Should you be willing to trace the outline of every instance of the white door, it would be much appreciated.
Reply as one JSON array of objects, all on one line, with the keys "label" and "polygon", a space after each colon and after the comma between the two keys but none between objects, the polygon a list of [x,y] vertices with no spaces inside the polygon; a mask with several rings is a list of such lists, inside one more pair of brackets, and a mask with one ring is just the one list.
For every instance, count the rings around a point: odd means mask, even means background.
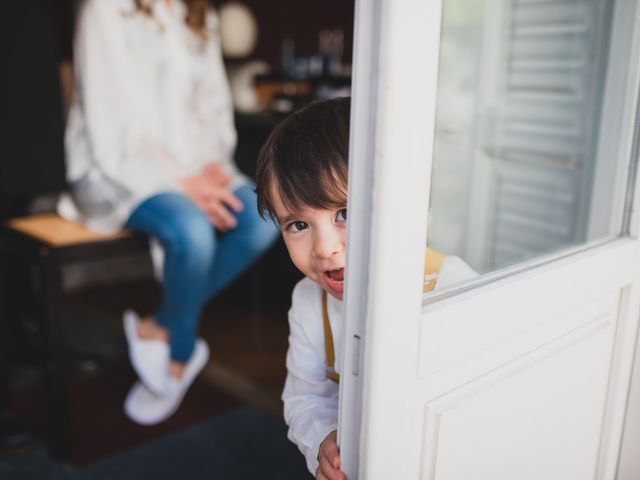
[{"label": "white door", "polygon": [[[523,480],[639,479],[640,406],[628,403],[635,354],[640,312],[640,195],[636,180],[639,134],[638,87],[640,83],[640,0],[359,0],[357,4],[350,163],[348,251],[344,364],[342,368],[339,439],[345,472],[353,479]],[[424,246],[461,257],[480,274],[475,279],[422,295]],[[634,378],[630,402],[639,401],[640,386]]]}]

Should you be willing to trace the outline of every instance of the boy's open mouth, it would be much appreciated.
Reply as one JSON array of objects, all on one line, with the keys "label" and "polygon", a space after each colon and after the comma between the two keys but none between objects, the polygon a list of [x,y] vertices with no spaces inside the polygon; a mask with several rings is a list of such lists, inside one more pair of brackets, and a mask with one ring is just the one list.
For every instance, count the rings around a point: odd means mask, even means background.
[{"label": "boy's open mouth", "polygon": [[332,290],[336,292],[342,292],[344,287],[344,268],[339,268],[341,269],[330,270],[323,272],[323,276],[328,287]]}]

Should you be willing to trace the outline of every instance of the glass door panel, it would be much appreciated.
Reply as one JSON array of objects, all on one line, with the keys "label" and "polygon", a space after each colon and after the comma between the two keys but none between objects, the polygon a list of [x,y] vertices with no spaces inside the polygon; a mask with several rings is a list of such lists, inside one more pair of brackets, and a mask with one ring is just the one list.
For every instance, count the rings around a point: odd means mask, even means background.
[{"label": "glass door panel", "polygon": [[618,107],[606,101],[609,91],[614,91],[624,78],[606,74],[612,70],[608,57],[612,42],[621,40],[611,34],[613,2],[605,0],[444,0],[439,66],[437,109],[427,245],[436,250],[463,258],[477,273],[484,274],[572,246],[621,235],[627,177],[625,167],[628,160],[609,148],[619,133],[606,121],[607,111]]}]

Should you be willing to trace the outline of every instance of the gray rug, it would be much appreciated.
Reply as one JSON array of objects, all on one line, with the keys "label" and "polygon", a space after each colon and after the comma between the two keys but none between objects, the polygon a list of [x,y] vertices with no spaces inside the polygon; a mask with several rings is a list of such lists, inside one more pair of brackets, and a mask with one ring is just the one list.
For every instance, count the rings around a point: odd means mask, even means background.
[{"label": "gray rug", "polygon": [[52,460],[44,450],[37,450],[24,455],[15,455],[0,459],[0,479],[7,480],[138,480],[150,478],[156,480],[245,480],[261,479],[296,480],[312,478],[307,471],[303,457],[296,447],[286,439],[286,427],[275,420],[253,409],[244,408],[235,410],[228,414],[212,418],[199,424],[131,450],[121,453],[81,470],[76,470],[66,464]]}]

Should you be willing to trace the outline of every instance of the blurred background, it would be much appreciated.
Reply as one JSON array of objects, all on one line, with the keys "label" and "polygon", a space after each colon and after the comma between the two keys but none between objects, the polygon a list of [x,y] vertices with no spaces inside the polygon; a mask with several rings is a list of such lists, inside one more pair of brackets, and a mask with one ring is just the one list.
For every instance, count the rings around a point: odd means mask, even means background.
[{"label": "blurred background", "polygon": [[[286,372],[284,361],[288,334],[287,315],[292,287],[300,276],[290,262],[281,240],[256,264],[205,307],[200,330],[213,355],[177,413],[161,425],[143,428],[126,419],[121,405],[135,375],[128,361],[121,320],[125,307],[149,313],[162,294],[146,249],[124,251],[118,258],[81,260],[63,269],[63,337],[70,374],[71,444],[69,454],[51,455],[46,383],[48,339],[36,298],[38,286],[33,264],[23,258],[5,258],[0,267],[2,280],[0,301],[2,329],[3,415],[5,420],[0,441],[0,478],[179,478],[174,470],[191,464],[189,478],[254,478],[261,458],[274,468],[260,478],[304,478],[303,458],[286,437],[280,398]],[[254,0],[211,3],[219,15],[224,60],[233,98],[238,139],[235,159],[242,172],[254,178],[257,154],[273,127],[286,115],[315,99],[350,95],[354,0],[275,0],[268,2]],[[28,95],[42,109],[37,97],[60,98],[63,115],[67,111],[73,91],[73,33],[80,0],[35,0],[11,3],[1,20],[0,48],[4,56],[0,87],[8,100],[30,105],[20,95]],[[3,127],[9,132],[22,121],[34,139],[50,138],[36,155],[45,164],[54,165],[61,151],[64,118],[46,127],[37,123],[37,107],[23,115],[4,116]],[[21,196],[26,215],[54,212],[59,194],[66,189],[61,171],[41,175],[52,180]],[[58,57],[58,77],[45,81],[27,59],[41,54]],[[0,166],[0,181],[9,179],[8,164],[21,163],[19,154],[30,141],[22,135],[13,150],[5,148]],[[212,449],[192,458],[188,453],[203,446]],[[225,432],[220,441],[210,432]],[[220,476],[220,468],[228,469],[227,476]],[[255,456],[256,462],[246,462],[247,456]],[[162,463],[175,456],[175,463]],[[9,197],[0,197],[6,207]]]}]

